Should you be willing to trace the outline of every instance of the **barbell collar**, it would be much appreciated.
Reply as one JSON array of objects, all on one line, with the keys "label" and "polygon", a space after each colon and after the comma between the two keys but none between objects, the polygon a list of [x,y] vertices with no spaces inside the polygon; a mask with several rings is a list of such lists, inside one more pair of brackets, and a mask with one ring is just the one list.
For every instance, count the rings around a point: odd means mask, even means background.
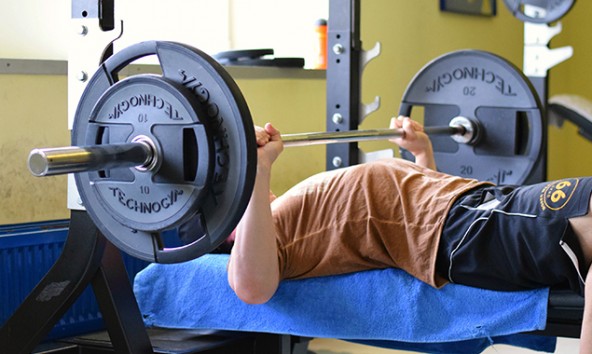
[{"label": "barbell collar", "polygon": [[28,160],[28,166],[31,173],[35,176],[39,177],[100,170],[107,169],[129,167],[139,167],[139,169],[148,169],[155,165],[155,152],[153,146],[145,141],[140,139],[134,142],[119,144],[111,144],[81,147],[72,146],[68,147],[35,149],[30,152]]},{"label": "barbell collar", "polygon": [[464,132],[457,134],[452,135],[451,138],[458,143],[472,145],[476,145],[480,141],[481,137],[481,129],[479,124],[475,121],[463,116],[457,116],[452,119],[449,124],[451,126],[459,126],[464,128]]}]

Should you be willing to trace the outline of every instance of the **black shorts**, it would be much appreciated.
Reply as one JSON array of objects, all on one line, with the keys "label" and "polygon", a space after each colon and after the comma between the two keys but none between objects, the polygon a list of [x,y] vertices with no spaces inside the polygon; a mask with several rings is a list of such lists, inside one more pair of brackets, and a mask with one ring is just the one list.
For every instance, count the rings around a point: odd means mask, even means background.
[{"label": "black shorts", "polygon": [[520,290],[550,286],[570,288],[582,294],[585,276],[587,270],[580,246],[568,222],[568,218],[585,215],[588,211],[592,189],[592,178],[580,178],[518,187],[508,186],[502,187],[486,186],[467,192],[457,200],[450,211],[441,237],[436,267],[438,274],[452,282],[492,290]]}]

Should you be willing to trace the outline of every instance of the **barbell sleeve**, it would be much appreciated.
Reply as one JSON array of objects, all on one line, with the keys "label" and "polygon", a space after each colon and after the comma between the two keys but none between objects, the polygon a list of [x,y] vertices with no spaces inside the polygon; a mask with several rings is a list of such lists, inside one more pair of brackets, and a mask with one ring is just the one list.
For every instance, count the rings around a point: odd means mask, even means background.
[{"label": "barbell sleeve", "polygon": [[153,158],[154,153],[150,145],[140,142],[130,142],[132,143],[101,145],[82,147],[77,146],[56,148],[35,149],[30,152],[28,160],[28,166],[30,171],[33,175],[38,177],[80,172],[107,169],[115,167],[123,167],[148,166]]}]

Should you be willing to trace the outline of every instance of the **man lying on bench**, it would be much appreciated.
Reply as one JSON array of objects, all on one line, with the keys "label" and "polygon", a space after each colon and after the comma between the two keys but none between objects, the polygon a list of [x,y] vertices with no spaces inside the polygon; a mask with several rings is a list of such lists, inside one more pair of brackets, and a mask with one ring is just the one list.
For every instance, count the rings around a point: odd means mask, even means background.
[{"label": "man lying on bench", "polygon": [[[318,174],[305,180],[269,204],[269,190],[272,164],[283,150],[280,134],[271,124],[256,128],[258,151],[257,177],[249,205],[238,227],[228,267],[228,282],[239,298],[248,303],[264,303],[273,296],[281,280],[340,274],[370,269],[396,267],[437,288],[449,282],[488,289],[508,291],[551,286],[566,286],[583,295],[585,291],[585,278],[592,260],[592,178],[574,178],[528,186],[495,186],[489,183],[444,174],[436,171],[430,141],[420,125],[406,118],[392,120],[391,126],[404,128],[406,137],[392,140],[414,154],[416,163],[398,159],[382,160]],[[592,353],[592,307],[590,294],[586,301],[581,338],[581,353]]]}]

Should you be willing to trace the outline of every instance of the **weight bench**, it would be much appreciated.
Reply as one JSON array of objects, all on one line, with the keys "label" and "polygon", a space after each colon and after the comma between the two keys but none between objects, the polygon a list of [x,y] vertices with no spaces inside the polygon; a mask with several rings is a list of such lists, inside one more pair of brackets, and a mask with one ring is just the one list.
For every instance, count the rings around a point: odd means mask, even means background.
[{"label": "weight bench", "polygon": [[[256,352],[245,349],[244,353],[306,353],[306,346],[310,337],[329,336],[348,339],[371,345],[412,350],[445,350],[446,345],[442,343],[414,343],[375,339],[387,337],[374,335],[372,339],[364,338],[361,324],[355,328],[357,334],[350,328],[348,333],[343,332],[343,326],[347,320],[356,318],[343,313],[347,306],[338,306],[332,309],[323,305],[323,310],[318,312],[316,322],[326,323],[326,329],[321,333],[305,323],[301,306],[306,306],[306,302],[311,306],[323,300],[331,299],[327,292],[337,289],[336,293],[347,294],[352,292],[350,287],[352,279],[363,280],[373,297],[373,289],[377,287],[386,288],[394,286],[393,280],[388,281],[390,275],[397,274],[397,270],[374,271],[332,278],[288,282],[288,288],[283,287],[284,294],[287,290],[290,296],[284,296],[284,304],[278,310],[285,311],[286,316],[297,318],[299,327],[288,327],[278,333],[277,328],[264,327],[269,318],[264,311],[243,321],[244,327],[236,327],[236,321],[240,319],[231,310],[244,306],[227,287],[225,270],[227,255],[208,255],[188,263],[177,265],[153,265],[138,277],[136,284],[136,291],[148,324],[169,327],[179,327],[178,316],[180,312],[164,318],[170,323],[159,323],[162,313],[152,312],[154,305],[150,303],[159,298],[163,289],[170,289],[162,301],[167,301],[168,305],[182,303],[191,308],[207,313],[197,321],[205,321],[201,326],[195,323],[188,327],[237,328],[242,331],[192,330],[162,330],[162,328],[152,328],[147,331],[154,346],[168,348],[202,348],[220,347],[215,353],[223,353],[238,345],[241,348],[250,348],[256,344],[257,348],[266,347]],[[521,302],[520,309],[513,309],[533,318],[533,310],[529,302],[535,303],[536,319],[525,326],[523,323],[513,329],[529,332],[534,329],[536,334],[551,336],[579,337],[582,315],[583,299],[569,292],[551,291],[547,302],[546,291],[535,293],[535,299],[527,299],[526,303]],[[449,344],[457,350],[461,347],[476,351],[493,343],[504,343],[552,350],[554,339],[549,337],[512,335],[492,336],[501,328],[498,324],[496,329],[488,333],[492,338],[484,337]],[[80,230],[92,230],[89,220],[82,218],[83,223],[78,222],[84,214],[74,213],[70,228],[77,236],[70,238],[64,248],[72,248],[72,242],[78,251],[70,256],[62,256],[65,266],[76,271],[81,266],[74,266],[72,256],[83,253],[80,245],[90,244],[87,236],[91,234]],[[106,334],[89,333],[81,336],[47,343],[40,347],[47,348],[56,342],[69,347],[79,345],[83,347],[90,345],[108,347],[117,342],[111,342]],[[43,335],[38,333],[39,328],[33,323],[42,324],[49,331],[51,324],[45,317],[48,312],[55,313],[58,309],[44,306],[40,302],[33,311],[35,315],[34,320],[28,315],[23,315],[35,331],[35,335],[30,331],[22,332],[23,339],[34,337],[41,339]],[[117,332],[117,325],[107,321],[108,332],[121,341],[124,336],[130,339],[138,337],[139,332],[133,332],[127,335]],[[395,287],[409,293],[418,285],[404,275],[396,280],[404,285]],[[366,326],[381,325],[383,321],[374,321],[383,309],[374,311],[371,318],[366,318]],[[220,321],[229,320],[229,325],[211,324],[211,319],[230,309]],[[81,311],[93,319],[95,315],[86,304],[83,308],[77,307],[77,314]],[[120,320],[127,321],[130,315],[127,306],[118,316]],[[409,308],[421,310],[434,308],[421,303]],[[446,319],[436,325],[440,332],[449,324]],[[185,286],[183,291],[177,291],[180,283],[179,278],[192,286]],[[458,338],[471,338],[475,336],[474,331],[469,331]],[[183,321],[195,316],[196,313],[184,312]],[[85,328],[94,325],[86,322],[78,322],[78,326]],[[14,344],[16,333],[7,338],[9,344]],[[106,320],[111,314],[111,310],[101,316]],[[10,230],[21,229],[20,225],[11,226]],[[399,297],[392,295],[380,303]],[[168,307],[158,307],[158,311],[165,311]],[[483,321],[486,325],[482,332],[488,331],[487,327],[488,321]],[[369,313],[363,307],[358,313]],[[358,294],[363,299],[367,299],[368,295]],[[117,278],[118,272],[114,272],[111,277]],[[341,283],[341,291],[334,286]],[[100,300],[104,304],[106,297],[102,296]],[[276,323],[291,323],[284,321],[274,321]],[[127,297],[122,295],[118,302]],[[53,223],[49,223],[46,227],[52,227]],[[199,350],[190,353],[203,353]],[[336,306],[343,303],[335,301]],[[397,334],[398,338],[406,339]],[[63,222],[57,226],[63,227]],[[121,284],[116,287],[121,290]],[[187,296],[191,299],[188,303]]]},{"label": "weight bench", "polygon": [[150,327],[197,329],[208,329],[285,334],[296,336],[338,338],[386,348],[435,352],[448,352],[453,348],[457,353],[461,347],[467,353],[480,352],[493,343],[507,344],[551,352],[555,350],[556,336],[579,337],[584,299],[570,292],[543,289],[523,292],[495,292],[456,285],[448,285],[440,290],[435,290],[397,269],[376,270],[332,277],[317,278],[284,282],[270,302],[264,305],[245,305],[233,294],[226,281],[226,255],[207,255],[189,262],[172,265],[153,264],[136,276],[134,289],[145,323]]},{"label": "weight bench", "polygon": [[540,334],[560,337],[579,338],[581,330],[581,325],[583,317],[584,298],[568,290],[551,290],[549,296],[547,314],[547,321],[545,329],[539,332]]}]

